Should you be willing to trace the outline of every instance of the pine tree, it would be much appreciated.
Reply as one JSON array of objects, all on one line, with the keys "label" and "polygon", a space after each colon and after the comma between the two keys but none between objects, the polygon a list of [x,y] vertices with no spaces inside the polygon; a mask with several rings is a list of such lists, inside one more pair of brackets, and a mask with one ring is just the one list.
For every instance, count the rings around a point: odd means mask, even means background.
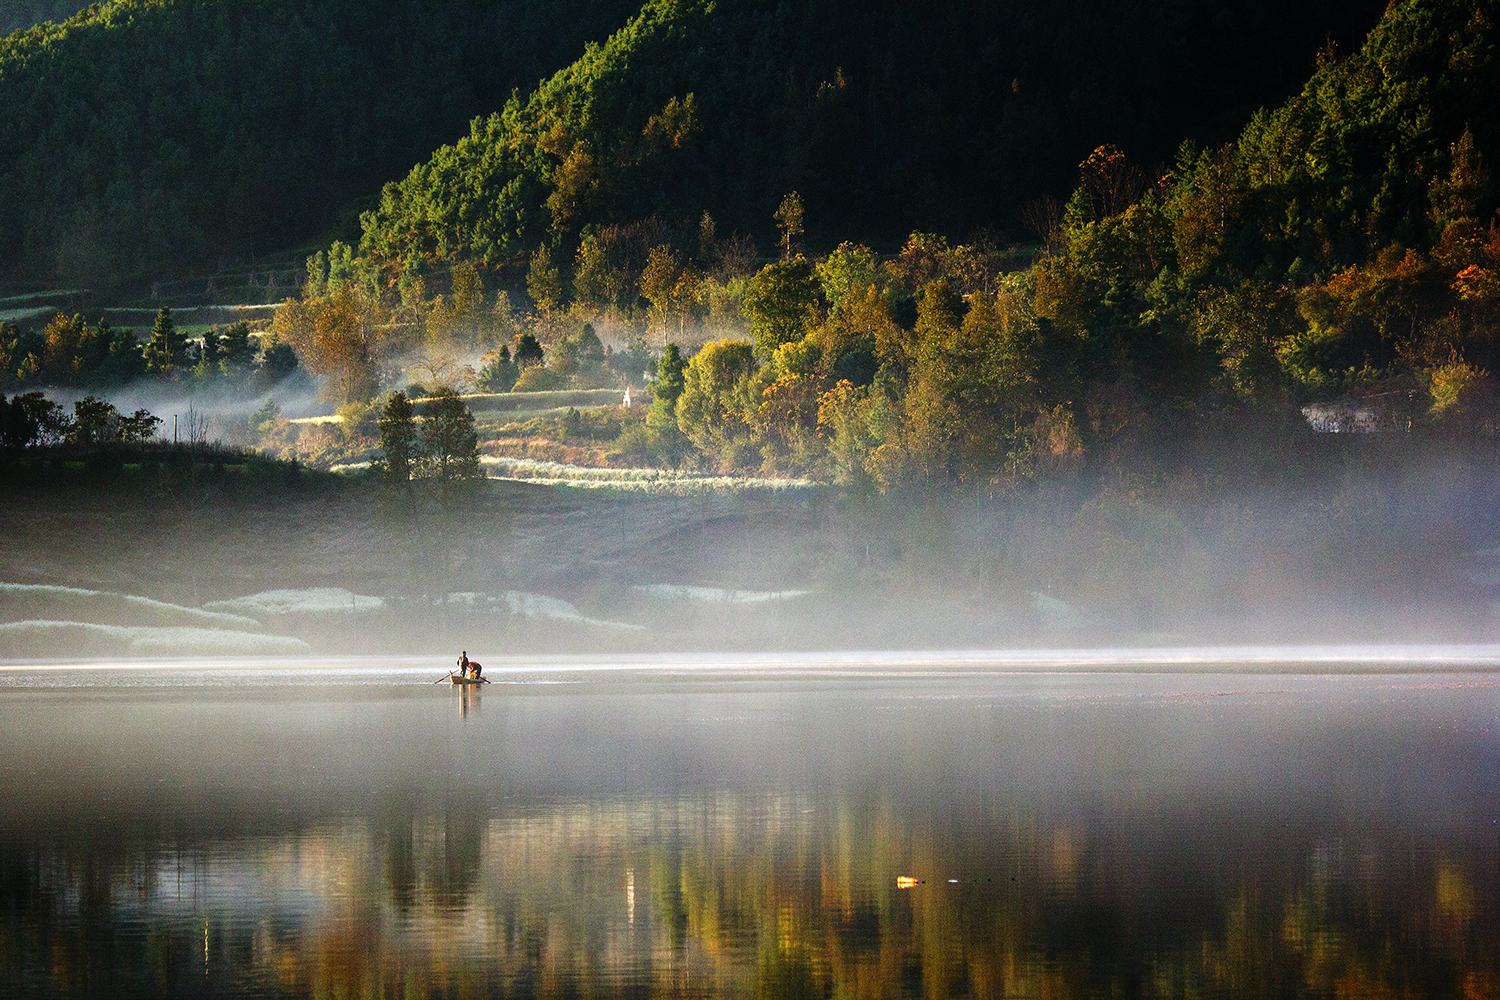
[{"label": "pine tree", "polygon": [[670,414],[683,390],[684,384],[684,374],[687,364],[677,344],[668,343],[658,363],[658,375],[653,391],[657,406],[664,414]]},{"label": "pine tree", "polygon": [[196,376],[202,380],[211,380],[216,378],[221,374],[220,367],[220,360],[222,356],[220,337],[214,329],[205,332],[195,371]]},{"label": "pine tree", "polygon": [[248,362],[254,350],[250,340],[248,323],[241,321],[230,325],[223,332],[219,340],[219,347],[223,360],[232,363]]},{"label": "pine tree", "polygon": [[164,306],[159,310],[152,329],[151,337],[144,349],[148,370],[157,376],[167,376],[186,362],[186,346],[184,338],[176,329],[169,308]]},{"label": "pine tree", "polygon": [[404,485],[410,481],[413,461],[416,456],[417,433],[413,406],[405,394],[399,391],[391,395],[384,407],[378,424],[386,474],[393,483]]},{"label": "pine tree", "polygon": [[420,429],[428,476],[440,481],[445,490],[451,481],[483,478],[478,452],[478,442],[474,418],[461,398],[450,387],[437,390],[424,407],[424,419]]}]

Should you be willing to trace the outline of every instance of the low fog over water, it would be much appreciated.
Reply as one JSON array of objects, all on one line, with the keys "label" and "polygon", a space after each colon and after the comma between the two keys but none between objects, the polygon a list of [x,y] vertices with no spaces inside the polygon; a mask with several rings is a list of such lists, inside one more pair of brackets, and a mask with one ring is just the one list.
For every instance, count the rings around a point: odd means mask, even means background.
[{"label": "low fog over water", "polygon": [[[1242,490],[1134,478],[992,496],[862,496],[830,487],[754,487],[626,472],[595,490],[506,479],[454,497],[426,487],[395,497],[370,482],[312,475],[290,466],[260,468],[233,454],[142,455],[142,462],[75,470],[76,483],[15,483],[0,514],[0,659],[287,653],[452,655],[471,646],[479,657],[540,653],[949,648],[1494,641],[1500,621],[1500,539],[1489,464],[1385,463],[1356,444],[1342,473],[1308,482]],[[197,635],[100,632],[100,629],[205,629]],[[156,602],[150,615],[126,611],[137,597]]]}]

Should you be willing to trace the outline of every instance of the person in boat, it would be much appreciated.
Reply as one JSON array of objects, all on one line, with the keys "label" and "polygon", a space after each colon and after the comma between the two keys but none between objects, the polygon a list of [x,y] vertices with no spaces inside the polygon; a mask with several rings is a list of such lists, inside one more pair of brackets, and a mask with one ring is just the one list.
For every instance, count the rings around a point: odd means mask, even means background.
[{"label": "person in boat", "polygon": [[462,651],[460,657],[457,662],[461,677],[468,678],[470,671],[470,663],[466,651]]},{"label": "person in boat", "polygon": [[470,667],[470,675],[473,680],[477,681],[481,680],[482,665],[477,662],[471,662]]}]

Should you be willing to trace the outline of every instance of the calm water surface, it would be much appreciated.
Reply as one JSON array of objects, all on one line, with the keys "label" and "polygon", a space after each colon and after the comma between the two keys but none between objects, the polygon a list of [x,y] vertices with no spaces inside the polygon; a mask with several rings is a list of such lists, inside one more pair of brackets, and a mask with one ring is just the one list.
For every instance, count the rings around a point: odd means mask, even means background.
[{"label": "calm water surface", "polygon": [[1495,997],[1500,988],[1500,674],[1006,674],[933,659],[900,669],[852,660],[772,669],[504,670],[478,695],[428,683],[440,670],[403,662],[0,670],[0,991],[17,996],[458,996]]}]

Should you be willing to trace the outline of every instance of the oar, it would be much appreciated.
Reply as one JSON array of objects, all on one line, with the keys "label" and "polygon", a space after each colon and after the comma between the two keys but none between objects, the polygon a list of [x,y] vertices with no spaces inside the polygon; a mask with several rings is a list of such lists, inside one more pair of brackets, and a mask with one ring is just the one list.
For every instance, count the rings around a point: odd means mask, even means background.
[{"label": "oar", "polygon": [[433,682],[434,685],[439,684],[445,681],[451,681],[452,677],[451,672],[450,674]]}]

